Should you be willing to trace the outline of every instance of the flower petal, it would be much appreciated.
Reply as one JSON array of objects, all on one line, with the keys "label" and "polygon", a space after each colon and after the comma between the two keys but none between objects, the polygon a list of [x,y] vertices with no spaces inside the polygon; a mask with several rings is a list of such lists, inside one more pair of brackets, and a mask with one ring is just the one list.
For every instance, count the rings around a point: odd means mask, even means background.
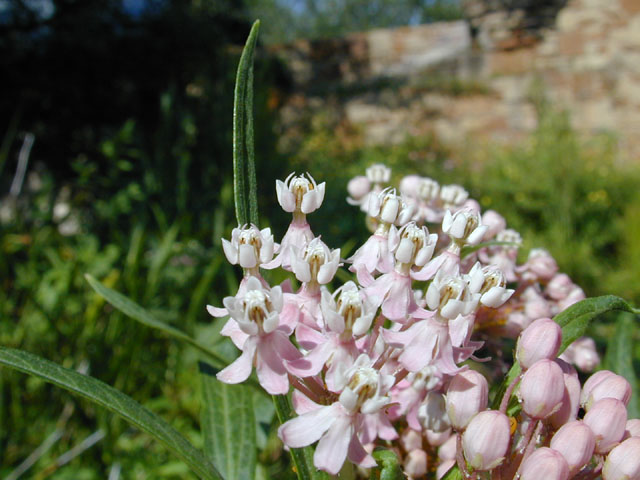
[{"label": "flower petal", "polygon": [[284,444],[292,448],[300,448],[310,445],[320,439],[325,432],[330,428],[336,419],[335,412],[335,407],[332,405],[319,408],[292,419],[280,426],[278,430],[278,435]]},{"label": "flower petal", "polygon": [[339,472],[347,456],[348,449],[353,433],[353,427],[350,416],[343,414],[336,418],[324,436],[322,436],[314,454],[314,466],[329,473],[335,475]]}]

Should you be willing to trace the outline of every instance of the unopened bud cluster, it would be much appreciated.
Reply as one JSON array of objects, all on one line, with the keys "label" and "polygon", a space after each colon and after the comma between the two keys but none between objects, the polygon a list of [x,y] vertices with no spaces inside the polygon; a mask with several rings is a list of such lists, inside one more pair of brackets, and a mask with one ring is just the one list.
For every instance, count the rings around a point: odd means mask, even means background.
[{"label": "unopened bud cluster", "polygon": [[[521,238],[496,211],[483,212],[460,185],[440,185],[434,180],[413,175],[402,179],[398,190],[388,185],[392,172],[384,165],[374,165],[348,183],[349,203],[361,208],[373,233],[350,258],[342,259],[340,249],[331,249],[311,229],[306,216],[321,207],[326,187],[307,175],[291,176],[276,183],[278,202],[293,219],[279,245],[270,231],[251,224],[236,228],[222,246],[229,261],[242,267],[244,273],[237,295],[223,299],[224,308],[207,307],[212,316],[229,317],[222,331],[242,351],[239,357],[217,375],[222,382],[243,383],[255,369],[260,385],[271,395],[290,394],[297,416],[281,425],[277,434],[288,448],[315,445],[314,466],[335,476],[347,461],[359,466],[360,475],[376,465],[372,449],[382,446],[396,450],[407,478],[441,478],[456,464],[465,478],[536,479],[603,478],[607,480],[640,479],[640,420],[626,419],[631,388],[624,378],[606,370],[595,373],[582,386],[573,364],[583,371],[592,371],[599,361],[592,339],[582,338],[561,353],[562,330],[551,318],[585,296],[545,250],[532,250],[525,264],[516,264]],[[502,358],[500,337],[517,338],[515,360],[522,370],[498,400],[500,408],[489,409],[490,386],[500,383],[509,366]],[[261,268],[291,271],[290,280],[271,287],[261,275]],[[346,265],[353,278],[340,286],[336,281],[337,270]]]}]

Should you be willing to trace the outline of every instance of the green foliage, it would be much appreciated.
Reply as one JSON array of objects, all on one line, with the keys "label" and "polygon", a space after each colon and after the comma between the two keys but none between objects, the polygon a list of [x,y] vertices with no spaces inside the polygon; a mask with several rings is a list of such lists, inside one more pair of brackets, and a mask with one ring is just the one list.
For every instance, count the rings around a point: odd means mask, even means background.
[{"label": "green foliage", "polygon": [[203,406],[201,415],[202,419],[201,423],[205,442],[205,452],[207,456],[220,470],[225,480],[240,479],[254,480],[256,465],[256,421],[254,416],[253,397],[251,390],[247,385],[227,385],[217,380],[212,368],[205,364],[200,364],[200,374],[202,382],[202,392]]},{"label": "green foliage", "polygon": [[48,382],[82,396],[111,411],[120,415],[135,426],[148,433],[161,442],[171,451],[185,461],[196,472],[204,479],[222,480],[221,476],[203,455],[172,427],[163,420],[118,390],[93,378],[62,367],[54,363],[23,351],[0,347],[0,364],[41,378]]},{"label": "green foliage", "polygon": [[372,469],[370,480],[400,480],[405,478],[398,457],[393,451],[385,449],[378,449],[373,451],[373,456],[378,463],[378,467]]}]

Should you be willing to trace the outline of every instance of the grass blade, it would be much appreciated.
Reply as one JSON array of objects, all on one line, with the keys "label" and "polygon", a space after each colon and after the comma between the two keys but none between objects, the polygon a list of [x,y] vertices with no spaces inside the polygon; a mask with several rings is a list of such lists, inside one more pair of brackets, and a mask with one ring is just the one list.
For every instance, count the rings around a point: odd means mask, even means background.
[{"label": "grass blade", "polygon": [[161,418],[144,407],[128,396],[112,387],[92,377],[78,373],[30,353],[15,349],[0,347],[0,364],[5,366],[40,378],[48,382],[77,394],[110,411],[119,415],[141,430],[146,432],[162,443],[172,452],[188,464],[194,472],[204,479],[211,480],[222,480],[221,476],[212,464],[206,459],[204,455],[191,444],[177,431]]}]

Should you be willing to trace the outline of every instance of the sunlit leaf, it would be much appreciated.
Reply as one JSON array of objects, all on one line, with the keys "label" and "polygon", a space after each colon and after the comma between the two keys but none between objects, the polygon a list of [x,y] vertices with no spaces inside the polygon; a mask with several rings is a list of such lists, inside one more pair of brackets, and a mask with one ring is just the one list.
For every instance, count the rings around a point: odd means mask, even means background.
[{"label": "sunlit leaf", "polygon": [[205,454],[217,466],[226,480],[239,479],[253,480],[255,474],[256,466],[256,424],[253,407],[253,390],[246,385],[230,385],[223,383],[216,379],[214,369],[207,364],[201,362],[199,366],[201,379],[203,404],[201,415],[201,425],[205,442]]},{"label": "sunlit leaf", "polygon": [[141,430],[146,432],[165,445],[169,450],[188,464],[194,472],[204,479],[211,480],[222,480],[221,476],[211,462],[176,430],[161,418],[120,391],[94,378],[73,371],[30,353],[15,349],[0,347],[0,364],[40,378],[48,382],[77,394],[119,415]]}]

